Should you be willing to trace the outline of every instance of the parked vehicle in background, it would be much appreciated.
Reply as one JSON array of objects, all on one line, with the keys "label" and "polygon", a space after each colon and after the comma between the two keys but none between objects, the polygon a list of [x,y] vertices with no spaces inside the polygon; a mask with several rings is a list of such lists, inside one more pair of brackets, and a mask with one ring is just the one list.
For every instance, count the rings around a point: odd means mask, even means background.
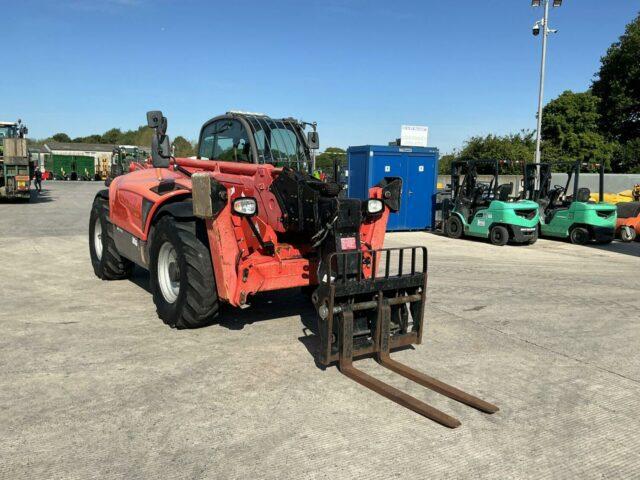
[{"label": "parked vehicle in background", "polygon": [[[580,161],[565,163],[554,163],[555,167],[569,167],[566,185],[551,185],[552,170],[552,163],[532,163],[524,165],[524,186],[522,194],[522,198],[535,201],[540,207],[540,233],[544,236],[553,238],[568,239],[575,244],[585,244],[591,241],[602,244],[609,243],[613,240],[616,228],[616,206],[604,202],[604,164],[597,165],[599,172],[599,202],[590,199],[591,193],[589,189],[580,187],[580,171],[584,165]],[[538,187],[536,187],[536,177],[539,173]]]},{"label": "parked vehicle in background", "polygon": [[27,127],[19,120],[16,122],[0,122],[0,198],[30,200],[30,185],[31,175],[30,160],[25,136],[28,132]]},{"label": "parked vehicle in background", "polygon": [[[475,160],[473,161],[454,161],[451,166],[451,198],[446,200],[442,209],[444,233],[451,238],[460,238],[464,236],[470,236],[489,239],[492,244],[501,246],[511,242],[523,244],[534,244],[538,237],[537,227],[539,220],[537,203],[526,200],[517,200],[510,197],[514,187],[513,183],[499,184],[500,161],[494,160]],[[492,180],[488,183],[478,181],[478,168],[487,170]]]},{"label": "parked vehicle in background", "polygon": [[640,184],[636,184],[631,191],[633,201],[617,203],[617,215],[616,234],[623,242],[630,242],[634,240],[640,239]]},{"label": "parked vehicle in background", "polygon": [[137,146],[125,145],[121,145],[114,148],[112,156],[109,177],[110,175],[111,179],[137,169],[136,164],[141,165],[145,163],[149,156],[149,152]]}]

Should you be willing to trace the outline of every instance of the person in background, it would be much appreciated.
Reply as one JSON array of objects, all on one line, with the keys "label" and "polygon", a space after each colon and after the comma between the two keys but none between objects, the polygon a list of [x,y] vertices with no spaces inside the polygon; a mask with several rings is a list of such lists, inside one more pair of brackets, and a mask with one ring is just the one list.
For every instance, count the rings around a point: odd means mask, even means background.
[{"label": "person in background", "polygon": [[34,184],[34,185],[38,193],[40,193],[42,189],[41,187],[42,177],[42,173],[40,168],[36,166],[34,173],[34,178],[33,176]]}]

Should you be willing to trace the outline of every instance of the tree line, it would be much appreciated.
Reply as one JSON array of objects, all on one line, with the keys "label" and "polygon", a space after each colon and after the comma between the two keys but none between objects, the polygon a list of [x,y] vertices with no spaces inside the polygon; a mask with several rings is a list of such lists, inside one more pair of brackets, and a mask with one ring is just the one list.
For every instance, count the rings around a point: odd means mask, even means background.
[{"label": "tree line", "polygon": [[[640,13],[626,28],[619,40],[612,45],[601,59],[601,65],[590,88],[584,92],[565,91],[546,105],[543,110],[541,134],[542,138],[541,155],[542,161],[559,162],[581,161],[592,164],[604,162],[607,171],[619,173],[640,173]],[[535,131],[522,131],[517,133],[501,136],[497,135],[475,136],[466,141],[461,149],[450,154],[442,156],[440,163],[440,173],[449,174],[452,160],[493,159],[515,162],[532,161],[535,153]],[[504,173],[519,173],[522,167],[514,163],[506,163]]]},{"label": "tree line", "polygon": [[[102,134],[97,134],[81,137],[72,138],[65,133],[57,133],[48,138],[33,142],[40,145],[49,142],[76,143],[111,144],[116,145],[136,145],[150,148],[153,130],[145,126],[141,126],[134,130],[127,130],[123,131],[118,128],[113,128],[108,130]],[[176,156],[187,157],[195,155],[195,142],[190,141],[181,136],[177,136],[173,140]]]}]

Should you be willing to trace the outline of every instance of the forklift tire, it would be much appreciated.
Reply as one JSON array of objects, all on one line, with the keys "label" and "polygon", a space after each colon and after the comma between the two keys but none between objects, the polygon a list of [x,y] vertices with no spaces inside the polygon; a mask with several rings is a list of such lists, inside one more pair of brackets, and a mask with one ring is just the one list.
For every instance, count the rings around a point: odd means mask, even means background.
[{"label": "forklift tire", "polygon": [[579,245],[584,245],[588,243],[590,239],[590,235],[588,230],[583,227],[574,227],[570,232],[569,236],[571,243]]},{"label": "forklift tire", "polygon": [[628,227],[623,226],[620,230],[620,237],[621,241],[626,243],[634,241],[636,238],[636,232],[634,228]]},{"label": "forklift tire", "polygon": [[462,237],[463,233],[463,227],[461,219],[457,215],[453,214],[455,215],[450,216],[445,223],[445,232],[448,237],[458,239]]},{"label": "forklift tire", "polygon": [[90,216],[89,233],[90,259],[96,276],[104,280],[117,280],[129,278],[133,272],[134,264],[129,260],[120,256],[116,247],[107,218],[107,213],[106,202],[100,198],[95,198]]},{"label": "forklift tire", "polygon": [[196,237],[196,222],[181,222],[170,216],[164,216],[157,224],[151,240],[150,253],[150,287],[159,317],[169,326],[179,329],[204,327],[211,324],[219,311],[219,303],[209,247]]},{"label": "forklift tire", "polygon": [[494,245],[499,246],[503,246],[507,244],[509,240],[509,232],[507,228],[501,225],[496,225],[491,228],[489,236],[490,242]]}]

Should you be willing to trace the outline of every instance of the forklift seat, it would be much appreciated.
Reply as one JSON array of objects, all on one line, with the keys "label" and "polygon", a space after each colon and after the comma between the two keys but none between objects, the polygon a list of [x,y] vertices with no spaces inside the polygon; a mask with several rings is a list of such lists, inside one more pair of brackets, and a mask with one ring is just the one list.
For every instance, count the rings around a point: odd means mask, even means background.
[{"label": "forklift seat", "polygon": [[565,189],[562,187],[558,187],[549,190],[548,197],[548,202],[545,207],[544,211],[545,217],[545,223],[550,223],[556,213],[559,211],[568,209],[568,207],[563,204],[557,205],[558,200],[564,192]]},{"label": "forklift seat", "polygon": [[563,193],[565,188],[559,187],[555,188],[553,188],[549,190],[548,197],[548,201],[547,208],[550,209],[554,209],[557,207],[556,203]]},{"label": "forklift seat", "polygon": [[586,203],[590,201],[590,197],[591,193],[589,188],[579,188],[576,197],[576,201]]},{"label": "forklift seat", "polygon": [[497,196],[498,200],[504,202],[508,201],[509,197],[512,193],[513,191],[514,185],[512,182],[507,184],[503,184],[498,187]]}]

